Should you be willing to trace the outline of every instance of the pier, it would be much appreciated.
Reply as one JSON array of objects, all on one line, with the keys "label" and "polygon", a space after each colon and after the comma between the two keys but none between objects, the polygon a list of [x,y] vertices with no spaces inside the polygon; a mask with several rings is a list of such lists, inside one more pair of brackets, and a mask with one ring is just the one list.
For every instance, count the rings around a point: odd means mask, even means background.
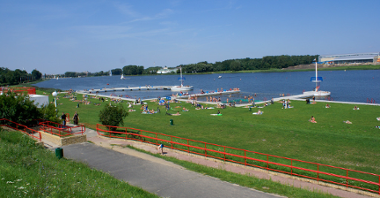
[{"label": "pier", "polygon": [[174,86],[146,86],[132,87],[127,86],[129,87],[110,88],[95,89],[83,90],[76,91],[77,93],[86,94],[94,94],[104,92],[124,91],[132,91],[149,90],[170,90],[172,89],[170,88]]}]

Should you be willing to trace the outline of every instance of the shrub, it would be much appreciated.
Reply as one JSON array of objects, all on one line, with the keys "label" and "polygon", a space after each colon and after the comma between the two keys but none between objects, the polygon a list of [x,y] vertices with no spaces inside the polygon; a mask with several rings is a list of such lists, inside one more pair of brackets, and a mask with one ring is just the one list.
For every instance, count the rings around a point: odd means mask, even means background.
[{"label": "shrub", "polygon": [[[99,119],[102,124],[105,125],[115,126],[124,125],[123,119],[128,115],[128,113],[124,108],[122,105],[113,106],[109,105],[107,105],[100,111],[99,115]],[[112,131],[116,130],[116,128],[111,128]]]},{"label": "shrub", "polygon": [[0,118],[6,118],[17,123],[26,125],[35,119],[41,118],[41,112],[33,102],[29,100],[28,95],[22,94],[16,94],[12,92],[11,92],[6,93],[2,94],[4,95],[0,95]]},{"label": "shrub", "polygon": [[58,111],[56,111],[54,104],[50,103],[46,106],[44,106],[40,109],[42,116],[42,117],[44,120],[48,120],[53,122],[60,123],[60,119],[58,117]]}]

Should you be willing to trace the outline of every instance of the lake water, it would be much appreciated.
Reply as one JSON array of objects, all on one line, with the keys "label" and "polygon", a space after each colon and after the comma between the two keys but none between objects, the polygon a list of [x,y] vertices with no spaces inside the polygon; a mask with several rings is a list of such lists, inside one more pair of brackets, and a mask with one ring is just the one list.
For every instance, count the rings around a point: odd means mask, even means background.
[{"label": "lake water", "polygon": [[[202,88],[205,91],[215,91],[218,89],[240,88],[241,93],[234,95],[221,97],[223,101],[228,97],[231,99],[237,99],[256,94],[255,100],[263,100],[278,97],[282,94],[288,95],[296,95],[300,94],[304,91],[312,91],[315,87],[315,83],[310,82],[310,77],[315,76],[315,71],[308,72],[289,72],[267,73],[244,73],[222,74],[212,74],[184,75],[186,78],[184,85],[190,85],[194,86],[194,90],[188,93],[199,93]],[[331,98],[335,101],[362,102],[367,102],[367,98],[376,100],[377,103],[380,102],[380,70],[353,70],[351,71],[319,71],[318,74],[323,77],[320,90],[331,92]],[[58,80],[52,79],[35,84],[35,86],[65,90],[71,89],[76,90],[80,90],[98,88],[129,87],[136,87],[148,85],[153,86],[168,86],[179,85],[178,76],[174,75],[155,75],[153,76],[126,76],[127,79],[121,80],[119,76],[110,76],[79,78],[62,78]],[[151,90],[147,91],[127,91],[113,92],[113,94],[141,98],[155,98],[159,96],[169,96],[173,93],[169,90]],[[218,76],[223,76],[219,80]],[[104,94],[110,94],[109,92]]]}]

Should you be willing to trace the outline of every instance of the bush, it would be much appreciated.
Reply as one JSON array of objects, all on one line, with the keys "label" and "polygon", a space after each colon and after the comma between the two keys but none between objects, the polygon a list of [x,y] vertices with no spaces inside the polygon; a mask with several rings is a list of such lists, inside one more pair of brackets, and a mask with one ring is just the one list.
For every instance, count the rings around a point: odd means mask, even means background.
[{"label": "bush", "polygon": [[42,117],[44,120],[48,120],[54,122],[59,123],[61,122],[59,118],[58,117],[58,111],[56,111],[54,104],[50,103],[46,106],[44,106],[40,109],[42,116]]},{"label": "bush", "polygon": [[7,93],[2,94],[4,95],[0,95],[0,118],[5,118],[18,123],[26,125],[31,122],[31,121],[36,119],[41,118],[42,114],[35,104],[31,101],[29,100],[28,95],[20,94],[22,95],[17,95],[13,92],[9,92]]},{"label": "bush", "polygon": [[[99,119],[100,121],[103,125],[118,126],[121,124],[123,127],[124,123],[123,120],[128,114],[128,113],[124,108],[122,105],[113,106],[107,105],[100,111],[99,115]],[[116,128],[111,128],[112,131],[116,130]]]}]

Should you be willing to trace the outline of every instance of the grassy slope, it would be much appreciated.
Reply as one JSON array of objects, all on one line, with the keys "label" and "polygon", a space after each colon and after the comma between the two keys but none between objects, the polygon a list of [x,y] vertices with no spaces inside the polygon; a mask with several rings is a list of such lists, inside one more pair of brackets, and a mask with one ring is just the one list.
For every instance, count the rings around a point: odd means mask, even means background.
[{"label": "grassy slope", "polygon": [[132,186],[113,177],[106,173],[92,169],[86,165],[69,160],[64,159],[58,160],[51,151],[47,150],[40,146],[35,145],[35,142],[25,135],[21,133],[4,131],[0,130],[0,188],[1,196],[10,197],[91,197],[158,197],[137,187]]},{"label": "grassy slope", "polygon": [[[130,112],[125,121],[125,126],[173,135],[238,148],[287,157],[345,167],[375,173],[380,173],[380,146],[380,132],[374,127],[380,123],[374,118],[379,117],[380,106],[359,105],[360,111],[352,111],[354,105],[340,104],[332,104],[330,109],[324,108],[325,103],[320,103],[313,105],[306,105],[305,102],[292,101],[293,109],[281,110],[281,104],[277,103],[264,108],[264,114],[260,116],[252,115],[257,109],[250,110],[242,108],[229,108],[221,110],[223,116],[210,116],[211,113],[216,113],[217,109],[213,110],[194,110],[190,104],[179,104],[191,110],[187,112],[181,112],[182,116],[174,117],[165,115],[165,110],[161,107],[162,114],[146,115],[140,114],[139,106],[135,106],[136,112]],[[76,104],[66,99],[60,99],[58,109],[67,112],[72,116],[77,110],[80,117],[80,123],[84,123],[89,127],[94,128],[98,122],[98,113],[102,106],[110,103],[105,101],[101,106],[87,105],[81,105],[79,109],[75,108]],[[318,124],[313,124],[307,121],[313,115],[316,119]],[[154,103],[149,103],[149,109],[156,109],[158,105]],[[344,124],[343,120],[351,120],[352,125]],[[174,119],[174,126],[170,126],[169,120]],[[170,113],[176,113],[175,105],[172,105],[173,109]],[[99,103],[98,99],[89,100]],[[126,101],[123,105],[127,106]]]}]

